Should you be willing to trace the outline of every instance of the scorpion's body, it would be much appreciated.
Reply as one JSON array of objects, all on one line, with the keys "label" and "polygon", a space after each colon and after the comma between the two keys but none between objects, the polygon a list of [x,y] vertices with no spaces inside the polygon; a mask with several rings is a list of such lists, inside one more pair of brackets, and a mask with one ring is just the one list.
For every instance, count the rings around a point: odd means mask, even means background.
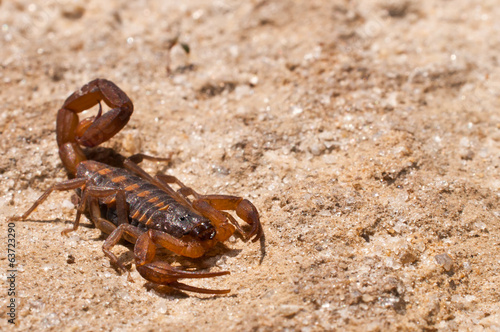
[{"label": "scorpion's body", "polygon": [[[51,187],[21,216],[12,218],[16,220],[24,220],[55,190],[76,190],[81,198],[73,227],[62,231],[64,235],[78,229],[81,214],[87,212],[97,228],[109,235],[103,245],[103,251],[110,260],[122,270],[127,271],[110,249],[123,238],[134,244],[134,254],[137,271],[147,280],[179,289],[203,293],[222,294],[230,291],[198,288],[177,282],[181,278],[207,278],[225,275],[227,271],[215,272],[187,271],[172,267],[167,263],[155,258],[156,246],[161,246],[179,255],[195,258],[199,257],[219,242],[226,241],[236,230],[246,239],[258,240],[263,234],[257,210],[251,202],[238,196],[216,195],[201,195],[172,176],[159,173],[154,177],[150,176],[136,164],[145,159],[165,161],[169,158],[156,158],[140,154],[126,158],[121,164],[124,168],[116,168],[87,158],[87,154],[80,146],[92,148],[110,139],[126,125],[133,111],[133,103],[121,89],[108,80],[97,79],[88,83],[68,97],[58,112],[56,130],[61,160],[70,178]],[[103,114],[100,106],[97,115],[80,121],[77,114],[96,105],[103,101],[113,109]],[[233,216],[224,210],[231,210],[252,227],[247,231],[243,230]],[[169,184],[176,184],[179,188],[176,192]]]},{"label": "scorpion's body", "polygon": [[[125,169],[112,167],[102,163],[88,160],[80,163],[77,168],[77,178],[85,178],[89,180],[88,185],[103,188],[108,188],[124,192],[128,210],[128,223],[143,231],[151,229],[167,233],[177,238],[190,235],[202,239],[212,239],[216,232],[210,220],[193,211],[157,185],[138,176]],[[104,217],[116,226],[120,225],[115,205],[115,198],[112,196],[98,199],[101,211]]]}]

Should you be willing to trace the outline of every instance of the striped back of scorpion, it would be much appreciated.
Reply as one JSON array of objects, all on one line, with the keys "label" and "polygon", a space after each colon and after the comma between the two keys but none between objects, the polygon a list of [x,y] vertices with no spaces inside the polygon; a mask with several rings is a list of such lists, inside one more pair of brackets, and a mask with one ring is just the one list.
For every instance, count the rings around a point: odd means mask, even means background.
[{"label": "striped back of scorpion", "polygon": [[[194,228],[198,226],[202,223],[206,224],[208,220],[195,213],[188,208],[178,202],[161,188],[138,176],[125,169],[112,167],[102,163],[88,160],[83,162],[78,166],[77,177],[84,177],[90,180],[93,186],[104,188],[111,188],[124,191],[128,208],[129,223],[142,229],[154,229],[169,233],[174,236],[179,238],[187,234]],[[104,206],[104,199],[100,199],[101,211],[107,219],[117,225],[118,223],[116,208],[112,207]]]}]

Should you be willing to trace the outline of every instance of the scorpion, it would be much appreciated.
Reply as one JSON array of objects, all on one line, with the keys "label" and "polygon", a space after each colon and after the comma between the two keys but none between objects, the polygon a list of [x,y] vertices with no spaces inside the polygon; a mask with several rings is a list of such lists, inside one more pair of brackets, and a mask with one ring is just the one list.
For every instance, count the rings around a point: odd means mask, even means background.
[{"label": "scorpion", "polygon": [[[145,159],[155,161],[167,161],[171,159],[154,157],[143,154],[136,154],[124,159],[119,167],[114,167],[96,160],[90,160],[82,147],[93,148],[113,137],[127,124],[133,112],[133,102],[115,83],[105,79],[94,79],[68,97],[57,114],[56,133],[60,157],[70,179],[58,183],[48,188],[23,215],[12,217],[11,220],[24,220],[55,191],[76,190],[79,200],[76,205],[76,216],[72,227],[62,231],[63,236],[78,229],[82,213],[86,213],[95,226],[108,236],[102,246],[103,252],[120,271],[129,273],[111,250],[122,238],[133,244],[136,269],[143,278],[153,283],[168,286],[175,289],[208,294],[228,294],[230,289],[210,289],[194,287],[177,281],[184,278],[210,278],[230,274],[229,271],[211,272],[195,271],[182,269],[155,258],[157,246],[165,248],[178,255],[193,258],[200,257],[217,244],[226,240],[237,231],[245,241],[250,239],[254,242],[263,236],[263,232],[257,209],[249,200],[237,196],[221,195],[203,195],[186,186],[176,177],[159,172],[153,178],[137,164]],[[99,109],[98,114],[80,121],[78,114],[97,105]],[[251,226],[246,232],[228,211],[234,211],[238,217]],[[112,109],[102,114],[101,100]],[[173,190],[172,184],[176,185],[181,189]]]}]

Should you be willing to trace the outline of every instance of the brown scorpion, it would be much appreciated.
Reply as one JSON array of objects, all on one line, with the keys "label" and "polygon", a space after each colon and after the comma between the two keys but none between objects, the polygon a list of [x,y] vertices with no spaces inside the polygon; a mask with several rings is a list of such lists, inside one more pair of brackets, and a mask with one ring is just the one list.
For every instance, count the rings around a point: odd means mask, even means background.
[{"label": "brown scorpion", "polygon": [[[250,239],[257,241],[263,234],[258,212],[251,202],[240,197],[224,195],[201,195],[172,176],[159,173],[153,177],[137,165],[143,160],[164,161],[169,158],[157,158],[141,154],[137,154],[125,159],[120,167],[115,167],[93,160],[89,160],[81,146],[92,148],[110,139],[126,125],[133,111],[133,103],[125,93],[112,82],[104,79],[95,79],[82,87],[67,98],[57,115],[56,132],[60,158],[71,179],[56,184],[46,190],[22,216],[11,218],[15,220],[25,220],[54,191],[76,190],[80,198],[73,227],[62,231],[63,236],[78,229],[81,215],[86,212],[97,228],[109,235],[103,245],[103,253],[122,271],[127,271],[111,250],[122,238],[134,244],[134,255],[137,272],[148,281],[177,289],[210,294],[225,294],[231,290],[225,289],[220,290],[199,288],[178,282],[180,278],[209,278],[229,274],[229,271],[213,272],[189,271],[174,267],[163,261],[155,259],[156,247],[161,246],[176,254],[192,258],[200,257],[219,242],[225,241],[237,230],[245,240]],[[80,121],[77,114],[99,104],[98,115]],[[246,232],[227,210],[235,211],[236,215],[251,226]],[[101,101],[105,102],[111,109],[102,115]],[[175,184],[181,188],[176,191],[170,185]]]}]

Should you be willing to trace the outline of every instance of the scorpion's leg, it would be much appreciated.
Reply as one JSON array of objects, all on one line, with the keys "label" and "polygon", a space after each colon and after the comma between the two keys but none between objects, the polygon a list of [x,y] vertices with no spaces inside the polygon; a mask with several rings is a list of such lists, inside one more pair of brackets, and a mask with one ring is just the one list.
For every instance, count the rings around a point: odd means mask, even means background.
[{"label": "scorpion's leg", "polygon": [[[39,205],[45,201],[50,194],[54,191],[65,191],[80,188],[84,189],[88,180],[84,178],[77,178],[75,179],[67,180],[56,184],[47,189],[34,203],[22,216],[17,216],[11,217],[11,220],[25,220]],[[77,213],[77,219],[79,216]]]},{"label": "scorpion's leg", "polygon": [[[68,233],[74,231],[78,229],[80,217],[82,213],[86,210],[88,200],[92,199],[103,198],[109,198],[107,202],[110,204],[116,202],[117,209],[118,213],[118,224],[127,223],[127,210],[125,194],[123,190],[118,190],[114,188],[102,187],[91,186],[87,186],[82,192],[80,203],[77,209],[77,215],[73,227],[62,231],[61,234],[67,236]],[[103,231],[105,231],[99,227],[97,223],[93,219],[95,226]],[[91,217],[93,214],[91,210]]]},{"label": "scorpion's leg", "polygon": [[[119,262],[117,257],[111,252],[111,248],[123,237],[129,242],[134,243],[141,232],[138,228],[128,224],[128,208],[124,191],[111,188],[98,188],[96,187],[86,195],[90,201],[90,217],[98,229],[109,235],[103,245],[103,251],[113,264],[117,265],[122,271],[126,271],[123,265]],[[116,209],[118,218],[117,222],[118,226],[109,221],[101,216],[101,212],[99,206],[99,198],[109,198],[103,203],[111,204],[116,203]]]},{"label": "scorpion's leg", "polygon": [[141,234],[136,242],[134,250],[136,262],[136,267],[139,273],[146,279],[157,284],[166,285],[173,288],[201,293],[214,294],[223,294],[231,292],[228,289],[220,290],[207,289],[199,288],[180,283],[176,280],[183,278],[209,278],[229,274],[229,271],[213,272],[185,271],[175,268],[163,261],[154,260],[156,249],[156,244],[160,245],[174,252],[182,255],[191,246],[200,247],[196,249],[204,252],[204,248],[200,246],[199,242],[193,241],[187,243],[162,232],[153,230],[150,230]]},{"label": "scorpion's leg", "polygon": [[[166,162],[170,161],[170,157],[164,158],[154,157],[142,154],[135,154],[125,159],[123,163],[124,168],[132,172],[146,180],[153,183],[158,182],[154,178],[141,168],[138,164],[142,162],[144,159],[162,162]],[[172,192],[173,190],[169,187]]]},{"label": "scorpion's leg", "polygon": [[[122,224],[115,228],[108,237],[105,241],[102,248],[106,256],[110,259],[111,263],[119,267],[120,271],[127,272],[125,268],[119,261],[115,254],[111,253],[111,249],[124,237],[130,242],[134,243],[138,237],[142,234],[142,231],[137,227],[130,224]],[[98,228],[102,229],[103,228],[108,230],[112,228],[113,224],[105,219],[100,217],[95,219],[96,224],[99,224]]]},{"label": "scorpion's leg", "polygon": [[167,157],[157,157],[144,154],[140,153],[136,154],[135,154],[127,158],[127,160],[128,160],[136,164],[142,163],[141,162],[145,159],[146,160],[158,162],[167,162],[171,161],[171,155]]},{"label": "scorpion's leg", "polygon": [[193,196],[197,199],[201,197],[198,193],[191,188],[182,183],[178,178],[174,176],[168,175],[162,173],[158,173],[157,175],[156,173],[156,179],[165,184],[171,183],[175,184],[181,188],[177,191],[187,199],[188,199],[189,194]]}]

